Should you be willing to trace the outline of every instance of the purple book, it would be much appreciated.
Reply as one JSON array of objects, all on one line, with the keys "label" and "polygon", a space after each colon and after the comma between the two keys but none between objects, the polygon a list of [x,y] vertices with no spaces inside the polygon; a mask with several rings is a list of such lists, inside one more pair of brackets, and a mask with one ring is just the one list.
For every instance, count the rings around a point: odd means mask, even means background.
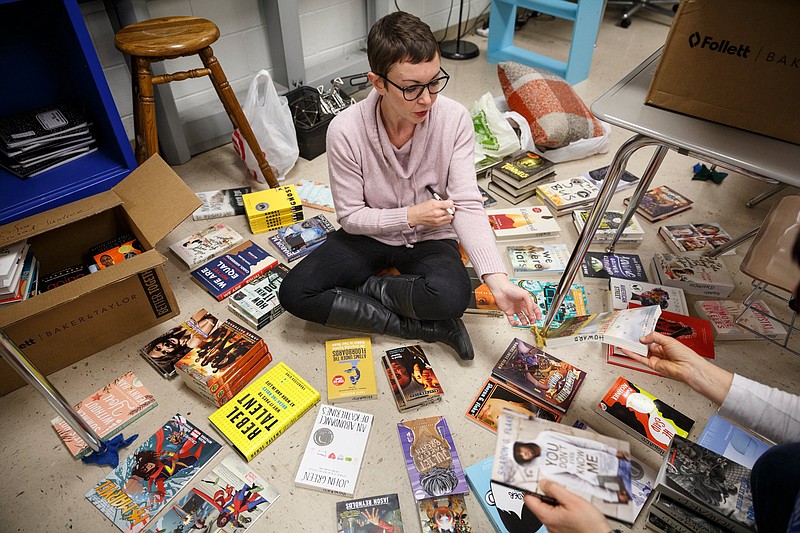
[{"label": "purple book", "polygon": [[414,496],[417,501],[433,497],[469,493],[469,488],[452,437],[444,417],[437,416],[398,423],[398,431]]}]

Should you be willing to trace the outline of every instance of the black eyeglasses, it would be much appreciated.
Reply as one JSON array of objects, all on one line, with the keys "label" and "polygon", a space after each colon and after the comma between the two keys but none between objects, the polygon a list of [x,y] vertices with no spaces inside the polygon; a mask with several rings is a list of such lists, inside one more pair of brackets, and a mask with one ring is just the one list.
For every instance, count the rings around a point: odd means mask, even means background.
[{"label": "black eyeglasses", "polygon": [[440,70],[444,75],[425,84],[416,84],[402,87],[388,79],[387,75],[381,74],[376,74],[401,91],[405,100],[409,101],[413,101],[419,98],[426,88],[431,95],[436,94],[440,92],[445,88],[450,77],[440,66]]}]

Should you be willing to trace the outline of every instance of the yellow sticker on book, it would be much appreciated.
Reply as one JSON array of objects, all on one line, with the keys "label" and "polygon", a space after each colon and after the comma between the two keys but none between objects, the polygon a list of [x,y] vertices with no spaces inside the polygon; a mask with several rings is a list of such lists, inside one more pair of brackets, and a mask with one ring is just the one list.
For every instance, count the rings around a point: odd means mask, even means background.
[{"label": "yellow sticker on book", "polygon": [[125,254],[130,253],[133,249],[131,245],[127,244],[120,246],[118,250],[120,253]]}]

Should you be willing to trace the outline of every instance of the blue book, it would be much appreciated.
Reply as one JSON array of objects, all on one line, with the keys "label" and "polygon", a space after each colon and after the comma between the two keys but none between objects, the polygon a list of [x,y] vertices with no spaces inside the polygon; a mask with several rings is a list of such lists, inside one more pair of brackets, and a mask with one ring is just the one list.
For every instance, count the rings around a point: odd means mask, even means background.
[{"label": "blue book", "polygon": [[265,250],[250,240],[246,240],[238,246],[219,256],[210,260],[191,272],[192,279],[218,300],[221,301],[256,277],[275,267],[279,262]]},{"label": "blue book", "polygon": [[757,437],[750,434],[715,414],[712,414],[697,442],[702,446],[746,467],[751,470],[755,462],[762,454],[772,446]]},{"label": "blue book", "polygon": [[490,480],[494,457],[491,456],[466,468],[465,472],[470,488],[486,514],[497,533],[546,533],[547,530],[530,510],[524,505],[522,492],[514,489],[493,483]]}]

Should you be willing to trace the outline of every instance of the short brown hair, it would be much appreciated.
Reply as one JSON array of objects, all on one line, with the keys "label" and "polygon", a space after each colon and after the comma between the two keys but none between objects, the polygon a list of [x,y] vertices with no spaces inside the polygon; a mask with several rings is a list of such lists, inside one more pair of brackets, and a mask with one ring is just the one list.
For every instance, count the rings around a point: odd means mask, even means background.
[{"label": "short brown hair", "polygon": [[431,61],[439,55],[439,46],[429,26],[417,17],[407,12],[398,11],[388,14],[377,21],[370,30],[367,43],[367,53],[371,71],[376,74],[386,75],[391,67],[397,63],[405,61],[415,64]]}]

